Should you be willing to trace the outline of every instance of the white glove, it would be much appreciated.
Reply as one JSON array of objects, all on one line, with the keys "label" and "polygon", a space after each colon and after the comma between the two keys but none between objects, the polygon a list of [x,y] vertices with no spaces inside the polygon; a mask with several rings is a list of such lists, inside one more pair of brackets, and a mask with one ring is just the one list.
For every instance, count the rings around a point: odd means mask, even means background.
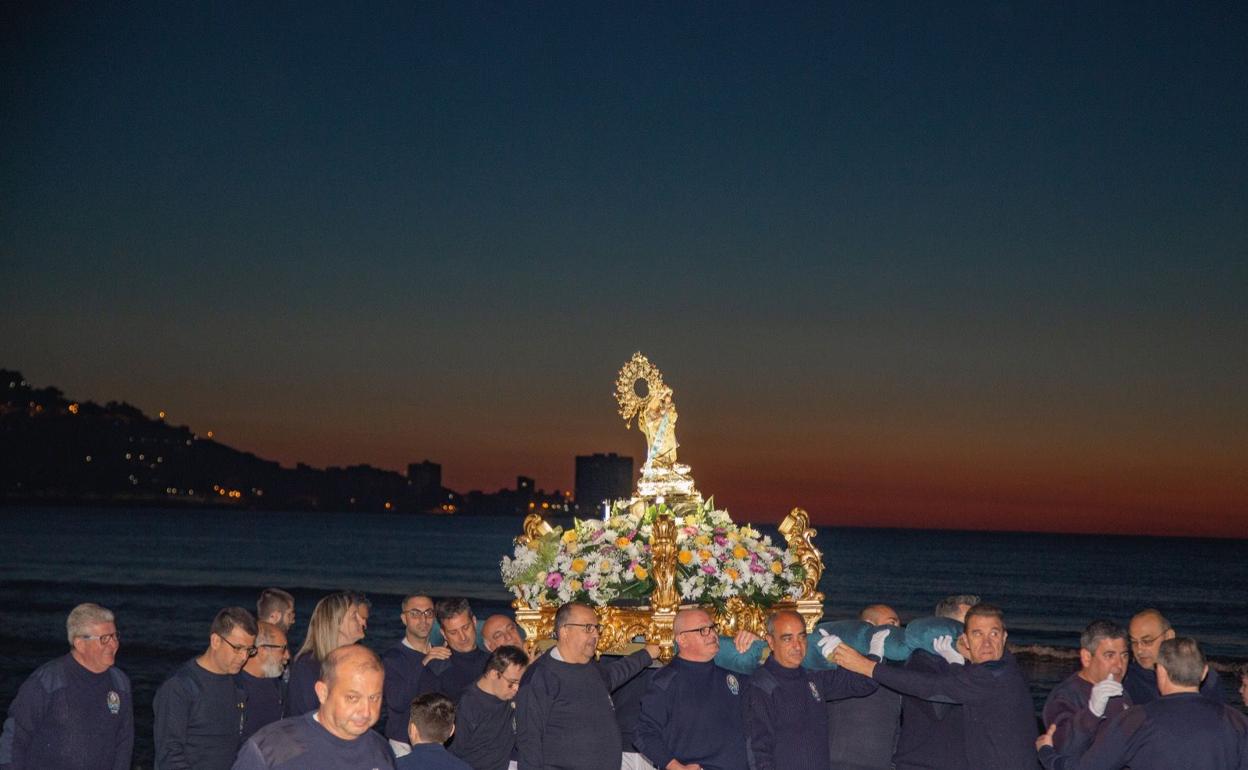
[{"label": "white glove", "polygon": [[935,638],[932,643],[933,651],[939,655],[951,665],[965,665],[965,658],[955,649],[952,635],[946,635]]},{"label": "white glove", "polygon": [[821,653],[825,658],[830,660],[836,647],[842,643],[842,640],[837,636],[829,634],[823,629],[818,629],[821,637],[817,642],[817,646]]},{"label": "white glove", "polygon": [[881,661],[884,659],[885,642],[890,633],[890,629],[886,628],[878,631],[873,634],[870,641],[868,654],[875,657]]},{"label": "white glove", "polygon": [[1122,683],[1115,681],[1113,673],[1110,673],[1106,679],[1092,686],[1088,707],[1093,714],[1098,717],[1103,717],[1109,698],[1123,695],[1123,687]]}]

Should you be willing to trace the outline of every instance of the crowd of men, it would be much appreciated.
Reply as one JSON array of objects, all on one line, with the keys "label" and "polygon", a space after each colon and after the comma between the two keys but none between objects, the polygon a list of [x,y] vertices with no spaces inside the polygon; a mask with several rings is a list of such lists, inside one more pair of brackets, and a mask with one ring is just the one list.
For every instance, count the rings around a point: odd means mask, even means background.
[{"label": "crowd of men", "polygon": [[[1248,770],[1248,717],[1222,702],[1217,677],[1194,639],[1180,635],[1157,609],[1138,612],[1125,628],[1109,620],[1093,620],[1080,636],[1079,669],[1052,690],[1037,722],[1027,683],[1010,649],[1003,610],[968,595],[940,601],[928,625],[931,640],[899,662],[884,653],[901,620],[888,605],[872,604],[860,616],[869,633],[855,645],[821,629],[817,641],[808,640],[806,621],[794,611],[776,611],[767,619],[765,641],[748,633],[724,640],[706,610],[684,608],[674,619],[676,658],[661,667],[657,645],[618,658],[596,654],[602,628],[595,608],[574,602],[560,607],[553,620],[554,645],[530,657],[519,627],[505,614],[478,621],[466,600],[412,594],[399,607],[405,636],[380,657],[362,643],[373,607],[361,593],[341,592],[320,599],[309,622],[305,642],[292,658],[288,636],[296,620],[293,596],[279,589],[265,589],[254,614],[240,607],[223,608],[212,621],[203,653],[177,667],[158,690],[154,702],[155,770],[921,770],[1119,770]],[[80,604],[66,618],[70,652],[36,669],[11,702],[0,739],[0,770],[129,770],[135,737],[130,679],[114,663],[120,640],[113,612],[94,604]],[[1248,700],[1247,666],[1239,671],[1241,696]]]}]

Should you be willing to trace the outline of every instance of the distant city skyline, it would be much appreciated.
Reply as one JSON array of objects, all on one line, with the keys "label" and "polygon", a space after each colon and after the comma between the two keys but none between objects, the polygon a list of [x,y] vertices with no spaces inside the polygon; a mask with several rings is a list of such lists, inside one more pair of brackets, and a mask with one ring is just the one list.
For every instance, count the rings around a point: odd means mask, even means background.
[{"label": "distant city skyline", "polygon": [[1177,534],[1248,535],[1248,312],[1248,192],[1247,5],[1106,2],[1063,7],[998,1],[956,5],[376,3],[361,11],[315,0],[289,7],[224,0],[207,6],[0,3],[0,147],[0,363],[87,400],[124,399],[281,464],[368,465],[397,470],[425,456],[439,461],[450,488],[497,489],[523,474],[550,488],[571,488],[574,456],[601,451],[643,459],[641,436],[617,418],[611,387],[617,369],[638,349],[663,369],[681,411],[677,435],[700,490],[742,520],[775,521],[799,505],[825,524]]}]

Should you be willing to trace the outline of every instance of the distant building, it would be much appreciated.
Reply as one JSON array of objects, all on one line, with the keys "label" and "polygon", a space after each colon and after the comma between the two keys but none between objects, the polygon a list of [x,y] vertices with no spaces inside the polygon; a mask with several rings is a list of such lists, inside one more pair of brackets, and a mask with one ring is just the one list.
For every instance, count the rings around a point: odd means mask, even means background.
[{"label": "distant building", "polygon": [[597,453],[590,455],[576,457],[574,498],[577,512],[582,515],[596,513],[601,515],[603,501],[628,498],[632,491],[633,461],[631,457],[621,457],[614,453],[604,454]]},{"label": "distant building", "polygon": [[435,505],[441,503],[442,487],[442,469],[440,464],[432,462],[426,459],[421,463],[408,465],[407,479],[411,498],[420,507]]}]

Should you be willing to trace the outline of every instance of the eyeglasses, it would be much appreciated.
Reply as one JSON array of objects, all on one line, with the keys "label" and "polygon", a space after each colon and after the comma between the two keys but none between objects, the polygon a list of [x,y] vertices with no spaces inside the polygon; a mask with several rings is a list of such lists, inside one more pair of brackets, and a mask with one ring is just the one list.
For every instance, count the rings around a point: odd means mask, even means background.
[{"label": "eyeglasses", "polygon": [[1164,631],[1163,634],[1149,637],[1135,638],[1130,638],[1130,644],[1133,646],[1143,646],[1148,647],[1164,637]]},{"label": "eyeglasses", "polygon": [[114,633],[99,635],[80,635],[78,638],[89,640],[99,640],[101,645],[106,645],[115,641],[120,643],[121,637],[119,633]]},{"label": "eyeglasses", "polygon": [[431,608],[426,610],[410,609],[403,612],[403,614],[416,618],[433,618],[435,614],[435,610]]},{"label": "eyeglasses", "polygon": [[258,648],[255,646],[247,646],[236,644],[223,637],[218,635],[219,639],[231,648],[237,653],[241,652],[245,652],[248,658],[253,657],[258,653]]},{"label": "eyeglasses", "polygon": [[687,629],[677,633],[677,636],[688,633],[695,633],[704,638],[709,638],[713,636],[715,632],[715,627],[712,625],[708,625],[697,628]]},{"label": "eyeglasses", "polygon": [[602,628],[601,624],[593,623],[565,623],[564,627],[581,627],[585,629],[586,633],[593,634],[597,634],[601,632]]},{"label": "eyeglasses", "polygon": [[506,676],[500,675],[501,678],[511,686],[517,687],[521,684],[521,679],[512,679]]},{"label": "eyeglasses", "polygon": [[257,648],[276,649],[280,650],[284,650],[288,649],[289,644],[283,644],[279,645],[270,643],[268,644],[262,644],[256,645]]}]

